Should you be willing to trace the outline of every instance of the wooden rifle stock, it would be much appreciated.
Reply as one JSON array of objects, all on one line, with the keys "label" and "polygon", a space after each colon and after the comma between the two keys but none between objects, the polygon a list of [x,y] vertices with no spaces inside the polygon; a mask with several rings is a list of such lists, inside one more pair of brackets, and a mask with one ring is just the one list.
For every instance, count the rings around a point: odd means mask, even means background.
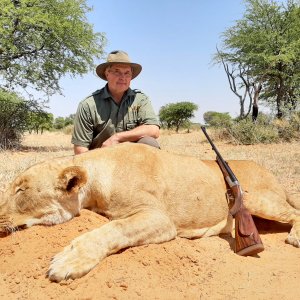
[{"label": "wooden rifle stock", "polygon": [[245,256],[254,255],[264,250],[264,246],[263,245],[256,227],[252,217],[248,210],[243,204],[243,193],[240,185],[237,179],[231,169],[227,163],[222,157],[212,141],[206,132],[206,128],[202,126],[201,128],[206,137],[217,155],[217,162],[229,187],[232,194],[234,198],[234,202],[230,210],[230,214],[234,217],[235,221],[235,252],[239,255]]}]

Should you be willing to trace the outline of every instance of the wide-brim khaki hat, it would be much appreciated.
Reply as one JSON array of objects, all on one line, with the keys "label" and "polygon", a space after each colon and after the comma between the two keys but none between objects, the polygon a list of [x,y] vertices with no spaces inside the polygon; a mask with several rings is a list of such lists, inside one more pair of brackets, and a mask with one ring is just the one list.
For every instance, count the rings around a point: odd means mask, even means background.
[{"label": "wide-brim khaki hat", "polygon": [[107,80],[105,74],[105,69],[109,66],[113,64],[124,64],[129,65],[132,69],[132,79],[133,79],[138,76],[142,69],[142,66],[139,64],[131,62],[129,57],[127,53],[123,51],[118,50],[110,53],[109,54],[107,58],[107,62],[100,64],[96,67],[96,72],[99,77],[104,80]]}]

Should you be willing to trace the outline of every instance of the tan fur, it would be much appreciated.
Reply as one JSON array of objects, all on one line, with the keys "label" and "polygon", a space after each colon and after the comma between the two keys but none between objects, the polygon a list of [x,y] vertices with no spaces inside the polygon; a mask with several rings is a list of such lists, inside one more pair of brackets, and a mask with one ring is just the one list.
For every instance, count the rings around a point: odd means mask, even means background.
[{"label": "tan fur", "polygon": [[[221,172],[215,161],[201,161],[191,157],[176,155],[144,145],[129,143],[125,143],[118,146],[90,151],[80,155],[56,159],[35,165],[18,176],[3,195],[0,210],[0,230],[4,231],[17,226],[30,226],[36,224],[56,224],[64,222],[79,214],[81,208],[87,208],[107,216],[111,221],[103,226],[78,237],[53,258],[48,273],[49,278],[54,281],[60,281],[67,278],[78,278],[89,272],[93,268],[105,257],[124,248],[146,244],[166,242],[178,236],[189,238],[217,235],[224,232],[232,232],[232,219],[228,211],[225,183]],[[300,247],[300,214],[299,207],[295,208],[291,206],[285,192],[279,184],[275,177],[266,170],[251,161],[229,161],[230,165],[240,182],[245,194],[245,204],[251,214],[268,219],[291,224],[293,227],[286,241],[296,247]]]}]

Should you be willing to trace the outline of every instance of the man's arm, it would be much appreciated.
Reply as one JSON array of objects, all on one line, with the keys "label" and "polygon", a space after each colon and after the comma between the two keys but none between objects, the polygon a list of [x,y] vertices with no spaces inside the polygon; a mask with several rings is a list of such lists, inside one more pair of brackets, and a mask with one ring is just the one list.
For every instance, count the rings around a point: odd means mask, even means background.
[{"label": "man's arm", "polygon": [[137,141],[143,137],[145,136],[149,136],[154,138],[158,138],[159,136],[160,131],[158,126],[156,125],[141,125],[131,130],[116,133],[106,140],[102,145],[102,147],[106,147],[110,146],[124,142],[133,142]]},{"label": "man's arm", "polygon": [[79,103],[75,117],[74,122],[74,127],[71,142],[74,146],[74,155],[79,154],[89,151],[88,146],[92,140],[93,134],[93,121],[90,114],[90,110],[88,102],[88,98],[83,101]]}]

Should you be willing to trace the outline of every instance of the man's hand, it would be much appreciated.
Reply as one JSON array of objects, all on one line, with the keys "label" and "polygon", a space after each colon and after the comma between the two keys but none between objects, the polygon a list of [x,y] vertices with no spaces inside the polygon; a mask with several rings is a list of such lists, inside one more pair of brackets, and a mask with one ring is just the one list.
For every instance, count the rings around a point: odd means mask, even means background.
[{"label": "man's hand", "polygon": [[106,140],[102,145],[102,147],[106,147],[125,142],[135,142],[145,136],[150,136],[154,138],[158,138],[159,136],[159,127],[156,125],[141,125],[129,131],[124,131],[116,133]]},{"label": "man's hand", "polygon": [[81,146],[74,145],[74,153],[75,155],[83,153],[89,151],[89,149],[85,147]]},{"label": "man's hand", "polygon": [[113,135],[104,142],[103,143],[101,147],[102,148],[112,146],[120,143],[121,142],[119,138],[119,134],[117,133]]}]

